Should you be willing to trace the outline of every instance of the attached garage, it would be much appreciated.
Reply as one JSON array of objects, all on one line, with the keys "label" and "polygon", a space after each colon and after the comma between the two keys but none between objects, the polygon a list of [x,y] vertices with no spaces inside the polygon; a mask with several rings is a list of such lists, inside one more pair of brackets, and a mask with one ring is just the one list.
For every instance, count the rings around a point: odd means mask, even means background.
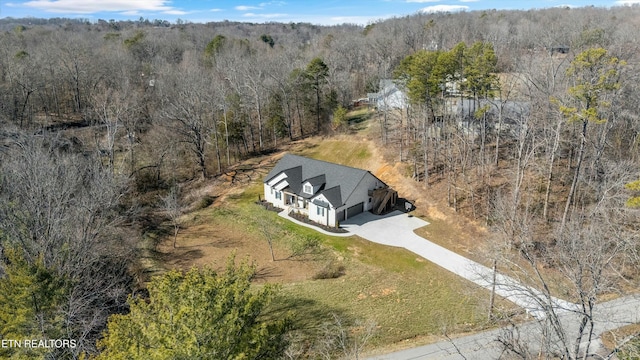
[{"label": "attached garage", "polygon": [[347,207],[346,213],[346,217],[347,219],[352,217],[363,212],[364,208],[364,202],[362,202],[360,203],[355,205],[348,208]]}]

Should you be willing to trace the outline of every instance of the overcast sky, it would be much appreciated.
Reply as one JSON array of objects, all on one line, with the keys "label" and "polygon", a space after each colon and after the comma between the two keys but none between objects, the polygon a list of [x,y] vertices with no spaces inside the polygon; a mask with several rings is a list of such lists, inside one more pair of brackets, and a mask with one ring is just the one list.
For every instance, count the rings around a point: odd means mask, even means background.
[{"label": "overcast sky", "polygon": [[595,6],[600,7],[623,6],[640,4],[640,0],[463,0],[349,0],[307,1],[303,0],[272,1],[180,0],[27,0],[0,0],[0,17],[35,17],[39,18],[62,17],[79,17],[91,20],[104,19],[129,19],[136,20],[141,18],[168,20],[172,22],[179,18],[193,22],[203,22],[227,20],[249,22],[307,22],[324,25],[347,23],[366,24],[385,18],[409,15],[421,11],[425,12],[444,11],[468,11],[488,9],[534,9],[538,8]]}]

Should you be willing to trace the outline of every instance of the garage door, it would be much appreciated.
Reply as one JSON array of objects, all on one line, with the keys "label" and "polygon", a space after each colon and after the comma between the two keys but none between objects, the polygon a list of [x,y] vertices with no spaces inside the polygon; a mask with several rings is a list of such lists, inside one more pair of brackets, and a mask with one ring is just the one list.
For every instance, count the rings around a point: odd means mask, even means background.
[{"label": "garage door", "polygon": [[364,205],[363,201],[362,203],[357,204],[348,208],[347,211],[347,218],[350,218],[358,214],[363,212]]}]

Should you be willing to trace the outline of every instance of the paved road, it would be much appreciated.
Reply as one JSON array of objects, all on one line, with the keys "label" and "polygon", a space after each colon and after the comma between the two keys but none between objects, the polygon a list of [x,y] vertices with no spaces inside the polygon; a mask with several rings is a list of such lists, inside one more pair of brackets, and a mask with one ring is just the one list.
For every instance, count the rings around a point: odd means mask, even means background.
[{"label": "paved road", "polygon": [[[370,241],[381,244],[404,248],[484,288],[491,289],[493,285],[493,270],[429,241],[414,233],[415,229],[428,225],[428,222],[401,212],[396,211],[384,216],[380,216],[367,212],[358,215],[341,223],[341,227]],[[496,293],[523,308],[531,315],[536,318],[541,318],[545,315],[536,299],[537,298],[546,303],[543,294],[532,288],[522,285],[512,278],[498,274],[496,278]],[[554,297],[553,302],[559,311],[576,309],[576,305]]]},{"label": "paved road", "polygon": [[[502,352],[500,344],[496,341],[500,335],[504,333],[504,329],[497,329],[455,339],[451,341],[445,341],[370,358],[370,360],[413,360],[422,359],[445,360],[459,360],[464,359],[491,360],[499,359]],[[629,296],[596,305],[594,309],[595,333],[598,338],[604,332],[640,321],[640,297],[634,296]],[[535,345],[541,342],[540,325],[537,320],[519,326],[519,333],[522,341],[531,346],[530,350],[536,351]],[[570,337],[577,333],[577,321],[573,318],[575,314],[566,313],[561,316],[561,320]],[[590,347],[591,351],[596,350],[600,342],[596,340]],[[606,354],[605,350],[602,355]]]}]

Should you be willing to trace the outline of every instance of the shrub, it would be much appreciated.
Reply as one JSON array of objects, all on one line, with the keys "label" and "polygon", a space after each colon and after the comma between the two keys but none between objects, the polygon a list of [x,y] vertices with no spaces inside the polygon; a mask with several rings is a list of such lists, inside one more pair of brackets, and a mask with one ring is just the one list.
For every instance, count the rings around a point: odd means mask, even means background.
[{"label": "shrub", "polygon": [[324,268],[314,275],[313,280],[325,279],[334,279],[339,277],[345,274],[345,266],[332,260],[326,264]]},{"label": "shrub", "polygon": [[198,209],[196,210],[204,209],[210,206],[215,201],[215,197],[210,195],[205,195],[198,203],[196,207]]},{"label": "shrub", "polygon": [[320,238],[316,235],[309,235],[305,236],[297,236],[292,239],[290,245],[291,254],[290,257],[300,256],[314,253],[318,251],[320,247]]},{"label": "shrub", "polygon": [[154,169],[155,170],[148,169],[144,169],[144,170],[137,172],[134,179],[136,191],[139,193],[144,193],[159,190],[167,189],[168,185],[162,177],[159,177],[158,172]]},{"label": "shrub", "polygon": [[244,262],[237,267],[231,257],[225,273],[218,274],[207,268],[201,269],[193,268],[185,273],[175,270],[153,278],[148,286],[149,298],[130,297],[128,301],[130,308],[129,313],[112,315],[107,324],[108,329],[98,344],[103,352],[95,359],[186,359],[190,358],[207,359],[217,358],[230,359],[273,359],[282,358],[287,345],[286,334],[290,328],[290,317],[269,318],[269,305],[276,293],[277,287],[267,285],[252,292],[251,281],[255,274],[255,267]]}]

